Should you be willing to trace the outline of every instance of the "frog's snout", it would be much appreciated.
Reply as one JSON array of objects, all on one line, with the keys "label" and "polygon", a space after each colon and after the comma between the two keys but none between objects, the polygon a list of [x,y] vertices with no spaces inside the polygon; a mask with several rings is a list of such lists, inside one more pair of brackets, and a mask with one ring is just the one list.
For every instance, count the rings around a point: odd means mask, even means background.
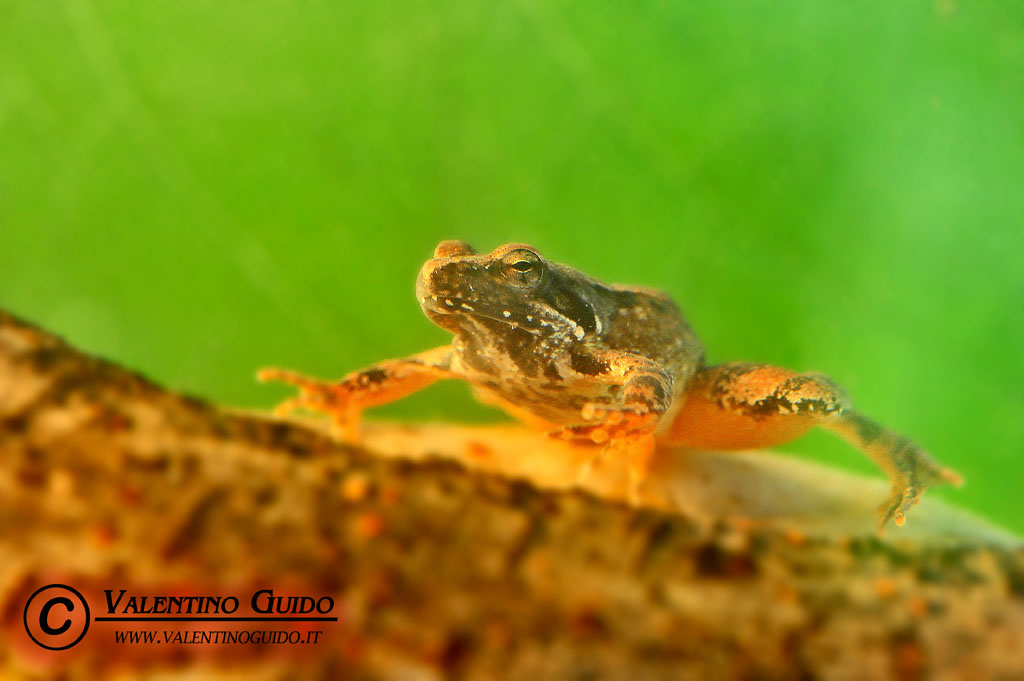
[{"label": "frog's snout", "polygon": [[421,269],[416,281],[416,295],[421,300],[426,296],[450,296],[459,297],[460,285],[468,267],[462,263],[453,263],[442,258],[428,260]]},{"label": "frog's snout", "polygon": [[467,256],[477,255],[477,251],[467,242],[459,240],[444,240],[436,246],[433,258],[427,260],[421,268],[416,281],[416,297],[422,301],[426,297],[449,296],[458,297],[466,278],[474,276],[478,264],[461,260]]},{"label": "frog's snout", "polygon": [[430,276],[433,266],[436,261],[432,259],[426,262],[421,269],[417,277],[415,287],[416,295],[417,299],[422,300],[427,297],[433,295],[429,285]]}]

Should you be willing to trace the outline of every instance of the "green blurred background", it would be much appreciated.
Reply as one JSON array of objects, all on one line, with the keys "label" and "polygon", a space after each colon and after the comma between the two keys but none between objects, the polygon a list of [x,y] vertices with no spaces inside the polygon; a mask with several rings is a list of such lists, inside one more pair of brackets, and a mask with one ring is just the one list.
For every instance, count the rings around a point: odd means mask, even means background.
[{"label": "green blurred background", "polygon": [[[0,4],[0,306],[57,331],[80,346],[140,370],[170,386],[233,405],[266,407],[288,391],[254,383],[255,367],[279,364],[327,377],[446,342],[447,335],[424,319],[411,292],[415,274],[438,240],[461,237],[486,250],[511,239],[531,242],[548,255],[606,280],[653,285],[672,292],[702,336],[713,361],[745,359],[825,371],[847,387],[863,410],[915,438],[965,475],[969,485],[940,495],[1024,531],[1024,4],[1017,2],[802,2],[416,1],[8,0]],[[443,385],[376,413],[397,419],[503,418],[472,401],[464,385]],[[877,475],[872,463],[830,435],[815,433],[785,449]]]}]

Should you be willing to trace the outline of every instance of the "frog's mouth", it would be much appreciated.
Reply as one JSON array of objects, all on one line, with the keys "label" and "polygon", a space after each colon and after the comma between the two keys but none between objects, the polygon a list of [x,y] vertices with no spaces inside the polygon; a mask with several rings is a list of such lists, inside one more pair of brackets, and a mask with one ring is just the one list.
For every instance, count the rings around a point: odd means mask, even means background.
[{"label": "frog's mouth", "polygon": [[461,298],[432,295],[422,295],[420,299],[421,306],[427,316],[436,324],[453,332],[464,326],[462,320],[485,319],[504,324],[513,329],[520,329],[529,333],[538,335],[542,334],[542,323],[532,315],[517,315],[507,308],[499,310],[478,300],[466,300]]}]

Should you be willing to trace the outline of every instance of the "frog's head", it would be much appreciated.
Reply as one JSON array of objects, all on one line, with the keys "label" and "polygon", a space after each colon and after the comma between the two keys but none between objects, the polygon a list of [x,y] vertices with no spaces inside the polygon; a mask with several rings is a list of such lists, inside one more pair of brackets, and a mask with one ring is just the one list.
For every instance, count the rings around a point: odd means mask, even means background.
[{"label": "frog's head", "polygon": [[594,310],[596,281],[568,267],[546,260],[531,246],[520,243],[505,244],[488,254],[479,254],[467,243],[460,241],[443,241],[435,249],[434,257],[424,264],[417,279],[416,293],[424,312],[434,323],[455,333],[462,331],[472,333],[484,330],[491,333],[519,329],[543,338],[554,338],[567,345],[599,332],[602,326]]}]

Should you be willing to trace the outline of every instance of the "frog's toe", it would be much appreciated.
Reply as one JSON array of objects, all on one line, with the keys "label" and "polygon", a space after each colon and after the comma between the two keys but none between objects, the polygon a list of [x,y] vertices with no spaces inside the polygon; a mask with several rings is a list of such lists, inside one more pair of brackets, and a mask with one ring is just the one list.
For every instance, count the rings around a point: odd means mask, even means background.
[{"label": "frog's toe", "polygon": [[923,490],[911,486],[903,487],[895,484],[889,496],[879,508],[879,532],[883,531],[888,524],[890,520],[897,526],[904,526],[906,518],[906,513],[910,508],[918,503]]},{"label": "frog's toe", "polygon": [[938,476],[941,482],[947,483],[959,487],[963,485],[964,481],[963,477],[952,469],[943,466],[938,472]]},{"label": "frog's toe", "polygon": [[278,418],[284,418],[296,411],[305,407],[305,400],[300,397],[285,400],[276,405],[272,411],[273,415]]},{"label": "frog's toe", "polygon": [[330,403],[322,399],[322,396],[316,393],[310,393],[304,389],[295,397],[282,401],[273,408],[273,415],[278,418],[285,418],[297,411],[303,410],[313,412],[335,413],[335,411]]},{"label": "frog's toe", "polygon": [[958,486],[963,483],[963,478],[951,469],[940,465],[925,451],[914,444],[896,449],[891,456],[892,470],[892,490],[886,501],[879,509],[881,529],[891,520],[898,526],[902,526],[905,521],[906,512],[913,506],[917,504],[922,494],[931,487],[940,484],[952,484]]},{"label": "frog's toe", "polygon": [[955,486],[963,485],[963,477],[951,469],[940,465],[924,450],[916,449],[909,458],[909,462],[902,466],[908,484],[920,489],[921,492],[934,485],[941,484],[951,484]]},{"label": "frog's toe", "polygon": [[301,387],[314,381],[302,375],[292,371],[275,367],[260,368],[256,373],[256,377],[259,382],[268,382],[277,381],[287,383]]},{"label": "frog's toe", "polygon": [[343,385],[337,383],[327,382],[308,377],[293,371],[276,368],[267,368],[257,371],[257,379],[262,382],[279,381],[293,386],[299,389],[300,396],[289,402],[295,405],[288,410],[292,411],[296,408],[308,408],[316,410],[323,410],[329,407],[345,403],[351,391]]},{"label": "frog's toe", "polygon": [[906,519],[906,513],[914,506],[918,504],[923,493],[934,484],[948,483],[958,485],[962,484],[963,478],[949,468],[937,468],[918,475],[913,475],[896,479],[893,484],[889,497],[879,508],[879,529],[883,530],[890,520],[897,526],[904,526]]},{"label": "frog's toe", "polygon": [[269,382],[277,379],[277,377],[282,370],[277,368],[269,367],[261,368],[256,372],[256,379],[260,382]]},{"label": "frog's toe", "polygon": [[610,425],[615,425],[620,423],[630,416],[641,416],[646,415],[651,412],[645,405],[631,405],[624,407],[611,407],[607,405],[596,403],[587,403],[581,408],[580,413],[584,421],[591,422],[598,421]]},{"label": "frog's toe", "polygon": [[587,402],[580,410],[580,416],[586,421],[594,421],[603,420],[609,412],[609,408],[607,406],[591,402]]},{"label": "frog's toe", "polygon": [[601,444],[608,441],[611,435],[608,429],[602,424],[587,424],[583,425],[573,425],[556,428],[548,431],[547,435],[552,438],[566,440],[589,440],[597,444]]}]

